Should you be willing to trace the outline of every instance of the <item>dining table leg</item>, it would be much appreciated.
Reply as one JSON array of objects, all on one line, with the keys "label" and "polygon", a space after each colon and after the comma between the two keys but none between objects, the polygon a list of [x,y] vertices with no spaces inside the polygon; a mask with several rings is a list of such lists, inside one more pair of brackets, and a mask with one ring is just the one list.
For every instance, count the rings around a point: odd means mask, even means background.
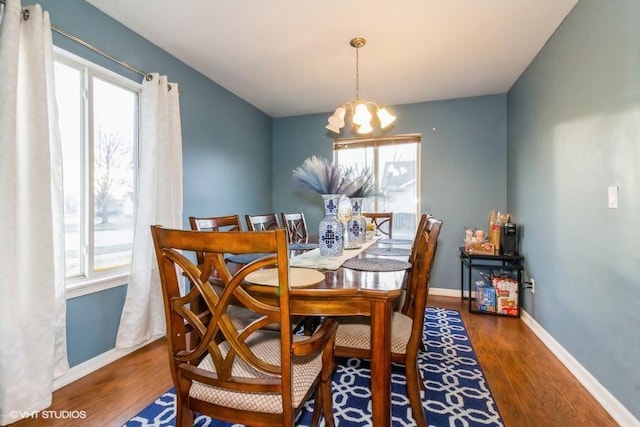
[{"label": "dining table leg", "polygon": [[373,426],[380,427],[390,426],[391,422],[391,401],[390,397],[391,389],[391,328],[392,306],[391,301],[387,300],[372,300],[371,315],[371,384],[372,406],[372,416]]}]

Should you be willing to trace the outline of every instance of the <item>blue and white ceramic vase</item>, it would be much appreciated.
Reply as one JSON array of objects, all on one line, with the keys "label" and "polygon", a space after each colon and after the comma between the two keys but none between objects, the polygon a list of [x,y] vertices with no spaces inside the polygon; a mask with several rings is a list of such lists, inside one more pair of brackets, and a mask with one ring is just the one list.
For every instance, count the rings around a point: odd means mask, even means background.
[{"label": "blue and white ceramic vase", "polygon": [[321,256],[338,256],[342,255],[344,246],[344,224],[338,218],[338,212],[341,195],[332,194],[322,195],[324,203],[325,213],[325,218],[320,221],[319,226],[319,247]]},{"label": "blue and white ceramic vase", "polygon": [[351,219],[347,222],[348,242],[350,248],[360,247],[366,240],[366,230],[365,228],[366,220],[361,214],[363,198],[353,197],[351,199],[352,214]]}]

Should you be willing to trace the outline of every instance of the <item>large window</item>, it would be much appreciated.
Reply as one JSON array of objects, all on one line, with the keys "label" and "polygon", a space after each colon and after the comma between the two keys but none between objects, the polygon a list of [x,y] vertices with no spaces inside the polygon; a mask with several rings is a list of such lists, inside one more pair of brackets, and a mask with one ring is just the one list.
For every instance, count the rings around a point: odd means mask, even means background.
[{"label": "large window", "polygon": [[334,145],[334,161],[338,164],[346,167],[355,166],[365,166],[373,171],[378,187],[383,193],[380,197],[368,199],[363,203],[363,211],[376,212],[393,212],[393,238],[414,238],[420,207],[419,199],[420,167],[420,135],[404,135],[400,136],[375,138],[362,138],[346,140],[335,140]]},{"label": "large window", "polygon": [[136,195],[139,101],[140,86],[115,74],[60,50],[56,50],[55,69],[56,97],[58,106],[63,155],[64,202],[67,288],[76,288],[83,285],[117,281],[120,285],[128,272],[131,259],[134,223],[134,210]]}]

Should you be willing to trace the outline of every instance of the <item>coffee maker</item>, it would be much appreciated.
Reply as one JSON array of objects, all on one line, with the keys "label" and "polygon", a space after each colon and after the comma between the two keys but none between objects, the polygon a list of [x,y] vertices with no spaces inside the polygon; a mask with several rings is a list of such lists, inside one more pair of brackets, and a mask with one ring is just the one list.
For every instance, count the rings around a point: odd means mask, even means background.
[{"label": "coffee maker", "polygon": [[513,223],[506,223],[502,226],[502,230],[500,242],[500,248],[502,255],[513,256],[518,255],[518,226]]}]

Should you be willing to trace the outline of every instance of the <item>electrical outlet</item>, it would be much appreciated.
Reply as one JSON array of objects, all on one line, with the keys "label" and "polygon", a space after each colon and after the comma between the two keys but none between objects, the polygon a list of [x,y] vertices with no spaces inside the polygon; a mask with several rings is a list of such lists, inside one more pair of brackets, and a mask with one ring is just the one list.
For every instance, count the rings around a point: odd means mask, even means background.
[{"label": "electrical outlet", "polygon": [[532,278],[530,278],[531,287],[530,290],[531,288],[531,293],[534,294],[535,294],[535,280]]}]

